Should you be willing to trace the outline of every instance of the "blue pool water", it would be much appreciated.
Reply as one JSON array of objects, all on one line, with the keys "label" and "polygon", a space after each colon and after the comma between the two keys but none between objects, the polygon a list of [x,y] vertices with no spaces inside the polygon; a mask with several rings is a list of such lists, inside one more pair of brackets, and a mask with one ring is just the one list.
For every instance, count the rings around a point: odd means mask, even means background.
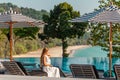
[{"label": "blue pool water", "polygon": [[93,46],[95,47],[90,47],[82,49],[80,49],[76,50],[74,55],[72,56],[77,57],[107,57],[108,52],[103,50],[102,47],[98,46]]}]

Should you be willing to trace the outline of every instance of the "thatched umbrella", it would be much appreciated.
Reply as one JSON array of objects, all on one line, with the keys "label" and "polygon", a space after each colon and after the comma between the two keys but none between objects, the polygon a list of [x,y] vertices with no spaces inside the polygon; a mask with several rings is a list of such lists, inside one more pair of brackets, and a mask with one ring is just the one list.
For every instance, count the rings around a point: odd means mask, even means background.
[{"label": "thatched umbrella", "polygon": [[2,28],[6,28],[6,27],[10,28],[10,60],[11,62],[13,58],[12,57],[12,44],[13,46],[12,39],[12,28],[16,28],[19,27],[17,28],[22,27],[36,27],[37,25],[37,27],[41,25],[42,25],[46,24],[42,21],[40,19],[39,21],[29,17],[25,16],[20,13],[18,13],[14,11],[11,9],[9,9],[11,10],[3,13],[0,13],[0,27]]},{"label": "thatched umbrella", "polygon": [[109,36],[109,51],[110,49],[109,54],[109,73],[110,71],[109,76],[111,77],[112,70],[111,72],[112,64],[112,23],[120,23],[120,9],[117,9],[119,8],[113,5],[111,5],[111,6],[103,8],[100,9],[88,14],[86,14],[78,18],[76,18],[69,21],[72,22],[85,22],[100,23],[109,23],[110,27]]}]

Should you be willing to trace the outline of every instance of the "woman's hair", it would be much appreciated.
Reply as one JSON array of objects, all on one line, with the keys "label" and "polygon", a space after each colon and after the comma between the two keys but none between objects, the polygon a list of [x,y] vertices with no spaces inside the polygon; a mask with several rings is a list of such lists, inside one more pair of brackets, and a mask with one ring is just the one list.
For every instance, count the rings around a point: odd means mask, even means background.
[{"label": "woman's hair", "polygon": [[40,58],[40,62],[42,66],[43,60],[43,56],[48,52],[48,48],[44,47],[46,48],[43,48],[42,53]]}]

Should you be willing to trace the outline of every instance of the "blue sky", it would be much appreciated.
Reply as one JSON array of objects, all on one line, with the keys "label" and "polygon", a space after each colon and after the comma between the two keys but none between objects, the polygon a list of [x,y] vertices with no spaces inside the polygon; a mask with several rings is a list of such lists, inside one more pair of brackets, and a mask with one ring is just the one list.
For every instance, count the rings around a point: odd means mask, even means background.
[{"label": "blue sky", "polygon": [[25,7],[32,8],[38,10],[44,9],[48,11],[54,8],[54,5],[57,5],[62,2],[67,2],[73,6],[74,10],[80,11],[81,14],[92,12],[95,8],[97,8],[99,4],[98,1],[99,0],[0,0],[0,3],[6,3],[10,2],[20,7]]}]

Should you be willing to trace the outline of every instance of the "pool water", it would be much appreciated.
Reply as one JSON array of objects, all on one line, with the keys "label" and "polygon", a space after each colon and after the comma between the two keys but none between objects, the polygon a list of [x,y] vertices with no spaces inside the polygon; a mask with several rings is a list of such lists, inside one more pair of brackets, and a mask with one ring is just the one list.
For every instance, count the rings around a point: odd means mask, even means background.
[{"label": "pool water", "polygon": [[[65,58],[61,58],[55,57],[57,58],[51,58],[52,65],[55,66],[59,66],[62,70],[62,71],[67,73],[71,72],[69,66],[71,64],[91,64],[95,65],[98,70],[102,70],[106,71],[109,70],[109,62],[107,57],[75,57]],[[39,58],[13,58],[17,61],[19,61],[23,63],[36,63],[38,66],[40,63],[40,62]],[[120,64],[120,59],[118,58],[113,58],[112,61],[112,65],[116,64]]]},{"label": "pool water", "polygon": [[74,51],[76,52],[72,55],[75,57],[107,57],[107,55],[109,52],[103,50],[102,47],[98,46],[94,46],[92,47],[91,45],[91,47],[80,49]]}]

